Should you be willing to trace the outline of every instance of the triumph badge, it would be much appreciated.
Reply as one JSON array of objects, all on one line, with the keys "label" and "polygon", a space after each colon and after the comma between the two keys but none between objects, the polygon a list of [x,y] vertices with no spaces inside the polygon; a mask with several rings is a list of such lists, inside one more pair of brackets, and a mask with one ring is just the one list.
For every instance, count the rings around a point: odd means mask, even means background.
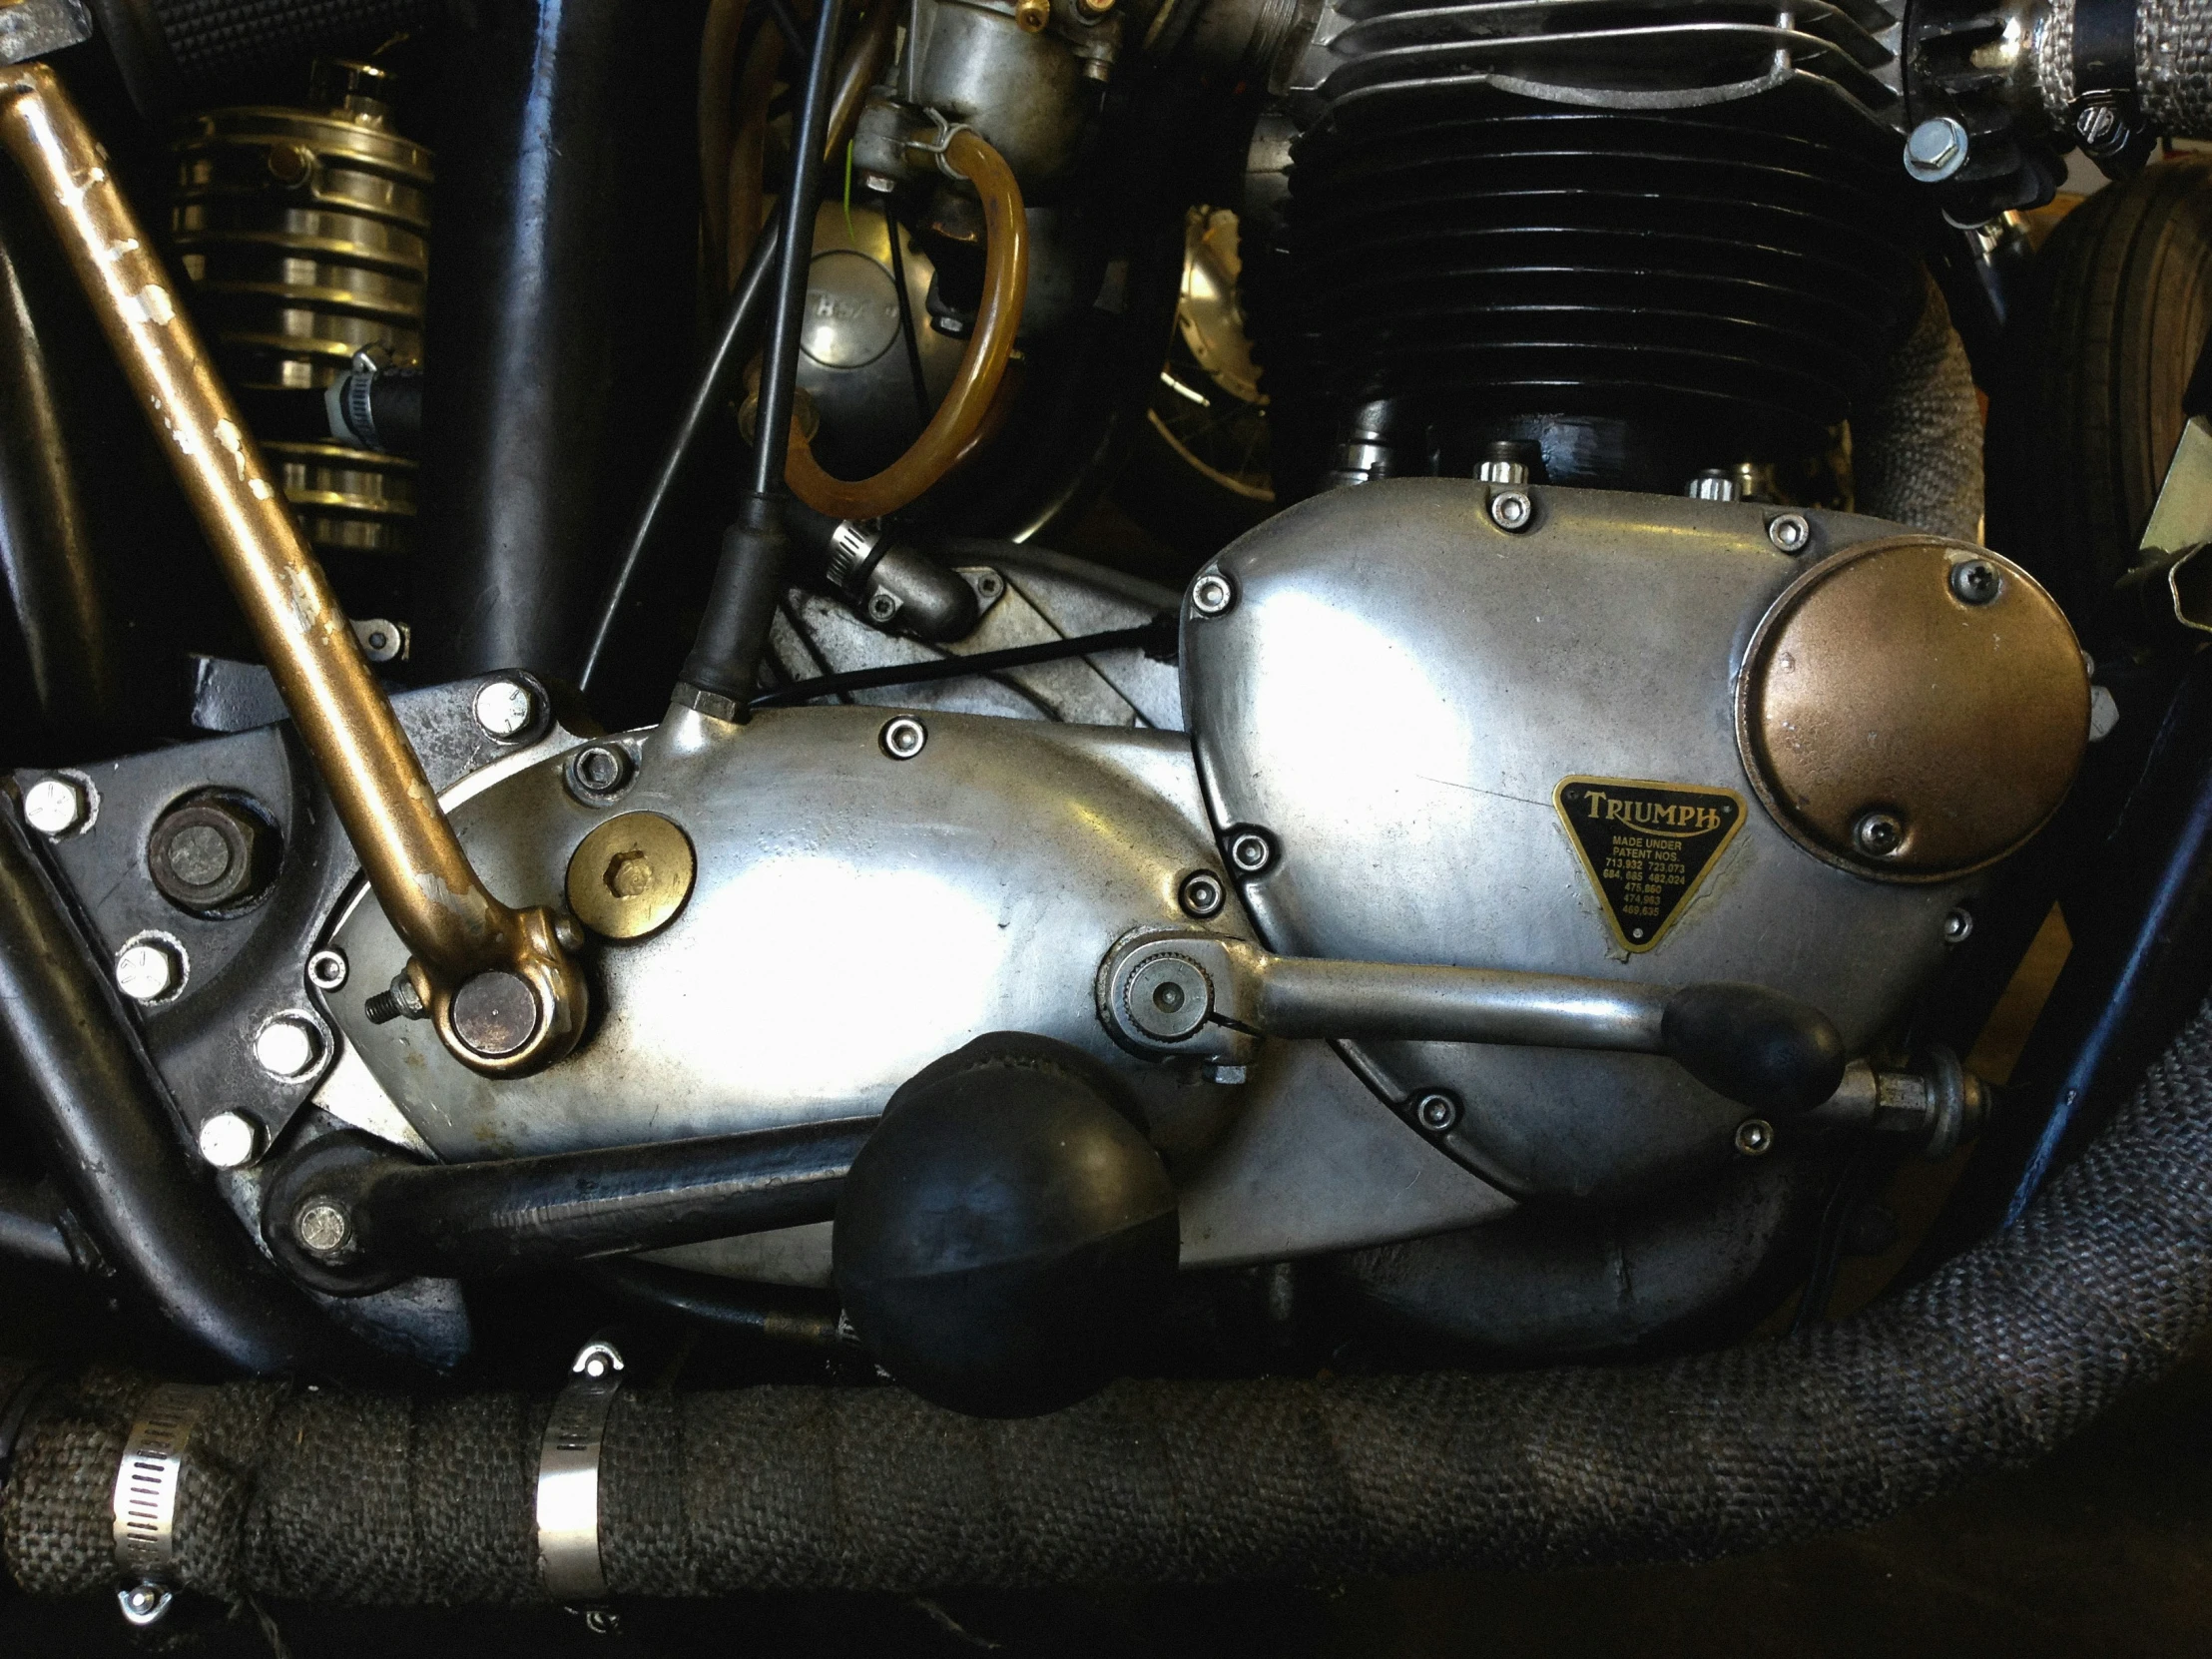
[{"label": "triumph badge", "polygon": [[1634,953],[1654,948],[1743,823],[1744,805],[1740,797],[1724,790],[1632,780],[1580,777],[1563,780],[1555,793],[1556,807],[1620,945]]}]

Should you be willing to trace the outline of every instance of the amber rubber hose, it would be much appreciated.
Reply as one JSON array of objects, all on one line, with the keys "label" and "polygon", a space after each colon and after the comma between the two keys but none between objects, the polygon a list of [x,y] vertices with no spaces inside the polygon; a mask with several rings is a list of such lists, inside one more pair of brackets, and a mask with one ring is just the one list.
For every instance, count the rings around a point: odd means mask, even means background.
[{"label": "amber rubber hose", "polygon": [[874,518],[908,505],[953,469],[971,451],[1007,370],[1020,320],[1026,287],[1029,249],[1020,187],[1000,154],[972,131],[955,130],[944,151],[947,165],[976,188],[985,212],[986,263],[982,298],[974,328],[951,388],[913,446],[882,471],[861,481],[840,480],[824,471],[795,425],[785,475],[795,496],[818,511],[853,521]]}]

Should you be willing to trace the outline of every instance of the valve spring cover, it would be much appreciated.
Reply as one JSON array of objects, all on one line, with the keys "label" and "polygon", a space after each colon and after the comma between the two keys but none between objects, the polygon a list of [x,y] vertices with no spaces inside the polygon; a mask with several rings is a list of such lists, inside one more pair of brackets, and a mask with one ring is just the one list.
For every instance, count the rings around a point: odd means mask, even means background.
[{"label": "valve spring cover", "polygon": [[1700,112],[1587,111],[1466,91],[1444,99],[1376,101],[1339,110],[1297,143],[1278,259],[1250,286],[1268,388],[1294,457],[1312,457],[1350,409],[1388,398],[1400,472],[1432,470],[1404,447],[1432,424],[1545,416],[1632,423],[1668,450],[1651,475],[1600,475],[1545,453],[1554,480],[1678,489],[1681,467],[1800,458],[1823,450],[1917,313],[1920,289],[1908,241],[1918,210],[1905,191],[1893,137],[1816,99],[1780,97]]}]

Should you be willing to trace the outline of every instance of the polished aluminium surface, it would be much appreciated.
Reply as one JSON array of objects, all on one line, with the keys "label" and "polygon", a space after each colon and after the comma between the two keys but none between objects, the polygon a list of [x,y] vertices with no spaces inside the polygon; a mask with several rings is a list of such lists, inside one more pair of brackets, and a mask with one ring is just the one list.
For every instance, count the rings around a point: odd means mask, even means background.
[{"label": "polished aluminium surface", "polygon": [[[1284,955],[1498,968],[1650,985],[1750,980],[1824,1011],[1856,1055],[1892,1024],[1944,954],[1943,921],[1971,882],[1875,882],[1817,860],[1757,809],[1695,887],[1655,950],[1624,950],[1553,803],[1562,779],[1597,777],[1741,793],[1732,679],[1759,618],[1813,558],[1897,532],[1884,522],[1810,510],[1811,549],[1792,558],[1768,539],[1772,507],[1533,486],[1534,524],[1512,535],[1490,522],[1484,485],[1444,479],[1394,479],[1297,505],[1234,544],[1215,562],[1239,594],[1230,611],[1183,621],[1184,700],[1217,830],[1265,830],[1279,850],[1267,869],[1238,883],[1266,946]],[[1442,1090],[1465,1108],[1436,1144],[1515,1192],[1603,1197],[1730,1161],[1742,1109],[1655,1056],[1374,1040],[1344,1046],[1372,1087],[1404,1113],[1420,1095]]]},{"label": "polished aluminium surface", "polygon": [[542,1438],[535,1492],[536,1545],[539,1575],[547,1595],[560,1602],[596,1602],[608,1594],[600,1547],[599,1463],[609,1413],[623,1381],[624,1359],[610,1343],[588,1343],[573,1362],[571,1380],[556,1397]]},{"label": "polished aluminium surface", "polygon": [[[443,1039],[472,1066],[506,1075],[528,1071],[560,1057],[584,1028],[587,991],[581,973],[557,940],[549,911],[508,909],[483,886],[440,812],[419,763],[361,655],[357,642],[193,325],[180,309],[149,233],[137,223],[87,125],[49,67],[32,63],[0,77],[0,136],[38,195],[130,380],[165,436],[172,465],[229,578],[381,903],[396,917],[413,950],[408,964]],[[516,1052],[495,1058],[468,1054],[451,1025],[451,994],[470,974],[493,969],[514,971],[530,983],[538,1005],[538,1028]]]},{"label": "polished aluminium surface", "polygon": [[591,805],[570,792],[556,751],[450,806],[456,830],[489,879],[527,903],[556,900],[577,847],[604,823],[626,814],[655,813],[682,830],[695,851],[697,877],[680,913],[650,937],[604,944],[593,963],[605,1009],[590,1039],[563,1064],[525,1081],[491,1081],[459,1064],[409,1019],[371,1024],[362,1002],[400,967],[405,951],[376,904],[356,899],[325,940],[349,961],[348,982],[322,1004],[372,1078],[440,1158],[463,1160],[619,1146],[873,1114],[914,1072],[977,1036],[1007,1029],[1061,1038],[1117,1066],[1143,1099],[1165,1147],[1202,1141],[1234,1098],[1185,1067],[1141,1061],[1117,1046],[1096,1018],[1093,982],[1099,960],[1131,926],[1177,923],[1182,882],[1195,870],[1220,871],[1184,739],[1174,735],[928,714],[926,745],[908,760],[884,754],[879,709],[765,710],[742,729],[676,710],[659,729],[623,740],[637,755],[634,779],[613,804]]},{"label": "polished aluminium surface", "polygon": [[1777,600],[1748,647],[1737,690],[1738,735],[1751,784],[1772,818],[1817,856],[1886,879],[1938,880],[1986,865],[2017,847],[2057,810],[2079,769],[2089,736],[2090,688],[2079,645],[2061,610],[2027,573],[1981,547],[1907,535],[1863,544],[1814,565]]}]

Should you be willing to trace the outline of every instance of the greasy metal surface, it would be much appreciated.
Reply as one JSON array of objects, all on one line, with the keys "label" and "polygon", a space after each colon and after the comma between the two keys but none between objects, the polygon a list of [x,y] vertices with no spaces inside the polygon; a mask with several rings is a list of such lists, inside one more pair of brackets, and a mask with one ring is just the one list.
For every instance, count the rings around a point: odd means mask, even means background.
[{"label": "greasy metal surface", "polygon": [[608,939],[629,940],[645,937],[670,922],[692,891],[696,865],[691,843],[681,829],[667,817],[651,812],[626,812],[597,826],[579,844],[569,863],[565,883],[570,906],[582,924]]},{"label": "greasy metal surface", "polygon": [[[1775,820],[1820,857],[1888,878],[1928,880],[1978,868],[2017,846],[2058,808],[2077,771],[2087,743],[2090,690],[2078,643],[2058,606],[2022,570],[1977,547],[1910,535],[1861,547],[1815,566],[1775,603],[1749,647],[1738,689],[1739,735],[1751,784]],[[1893,850],[1879,857],[1855,843],[1854,829],[1870,814],[1889,814],[1904,830]],[[1975,605],[1953,593],[1954,573],[1979,563],[1997,571],[1996,597]]]},{"label": "greasy metal surface", "polygon": [[329,937],[351,964],[351,979],[324,1005],[367,1068],[439,1157],[462,1159],[626,1144],[875,1113],[897,1086],[929,1062],[988,1031],[1017,1030],[1062,1038],[1117,1065],[1145,1098],[1153,1135],[1171,1155],[1209,1139],[1232,1096],[1185,1067],[1144,1063],[1117,1047],[1096,1019],[1092,983],[1100,958],[1131,925],[1175,922],[1179,882],[1195,867],[1218,868],[1184,741],[1174,736],[929,714],[927,744],[912,760],[890,760],[879,745],[880,710],[834,708],[764,712],[740,729],[678,711],[657,731],[632,736],[637,777],[611,807],[579,803],[550,758],[504,778],[452,808],[454,826],[491,882],[526,904],[555,901],[576,848],[601,823],[625,813],[656,812],[683,829],[697,853],[697,885],[680,915],[650,938],[599,947],[592,963],[605,1008],[589,1039],[563,1064],[526,1081],[485,1079],[455,1062],[415,1020],[370,1025],[361,1002],[397,969],[404,951],[375,904],[355,901]]},{"label": "greasy metal surface", "polygon": [[[1793,559],[1771,546],[1761,505],[1534,487],[1535,523],[1510,535],[1488,521],[1484,485],[1411,478],[1347,489],[1299,505],[1234,544],[1217,561],[1239,595],[1224,616],[1184,616],[1184,699],[1216,827],[1264,827],[1281,850],[1266,872],[1239,883],[1268,946],[1285,954],[1526,970],[1654,984],[1749,980],[1803,1000],[1832,1018],[1855,1055],[1890,1025],[1943,955],[1942,920],[1969,885],[1873,882],[1817,860],[1755,811],[1655,949],[1632,955],[1617,944],[1552,799],[1562,779],[1603,776],[1741,792],[1731,679],[1758,619],[1812,558],[1896,532],[1879,521],[1813,511],[1814,550]],[[1742,1111],[1659,1057],[1380,1041],[1347,1048],[1374,1086],[1400,1109],[1425,1090],[1449,1091],[1465,1109],[1439,1142],[1488,1178],[1522,1192],[1620,1195],[1729,1159]]]},{"label": "greasy metal surface", "polygon": [[450,991],[471,972],[506,967],[529,979],[540,1004],[539,1031],[516,1054],[477,1064],[503,1072],[525,1071],[559,1057],[583,1029],[585,981],[554,939],[548,915],[510,910],[483,887],[440,813],[421,768],[362,658],[357,642],[191,322],[181,310],[150,234],[137,223],[86,124],[48,67],[32,63],[0,78],[0,136],[38,195],[130,380],[164,434],[173,467],[229,578],[366,871],[413,947],[437,1025],[450,1041]]}]

